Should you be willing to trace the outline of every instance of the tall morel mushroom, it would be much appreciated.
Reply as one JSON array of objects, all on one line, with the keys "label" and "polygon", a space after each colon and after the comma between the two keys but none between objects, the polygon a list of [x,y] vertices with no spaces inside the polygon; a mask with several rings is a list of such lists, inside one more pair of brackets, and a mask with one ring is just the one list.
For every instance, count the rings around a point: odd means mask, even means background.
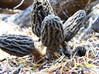
[{"label": "tall morel mushroom", "polygon": [[51,51],[55,50],[59,48],[60,48],[61,43],[64,41],[64,33],[61,20],[59,17],[54,15],[55,14],[51,14],[47,16],[46,16],[42,22],[41,30],[41,34],[40,38],[42,42],[43,45],[47,47],[47,51],[48,53],[47,54]]},{"label": "tall morel mushroom", "polygon": [[52,10],[52,9],[47,0],[42,0],[44,1],[40,0],[34,0],[32,7],[31,18],[32,29],[33,33],[39,37],[40,37],[41,28],[41,24],[45,17],[49,15],[47,14],[51,14]]}]

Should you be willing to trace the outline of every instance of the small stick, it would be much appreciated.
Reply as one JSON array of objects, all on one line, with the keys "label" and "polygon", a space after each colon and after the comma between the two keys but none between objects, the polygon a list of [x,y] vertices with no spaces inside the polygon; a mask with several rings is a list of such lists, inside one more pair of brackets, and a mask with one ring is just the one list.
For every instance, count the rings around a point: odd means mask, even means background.
[{"label": "small stick", "polygon": [[22,64],[21,63],[18,67],[8,74],[11,74],[18,73],[21,68],[25,66]]},{"label": "small stick", "polygon": [[18,5],[13,8],[14,9],[15,9],[22,5],[24,1],[25,0],[21,0],[21,1]]},{"label": "small stick", "polygon": [[85,29],[85,30],[78,38],[78,39],[80,42],[82,38],[90,31],[93,24],[98,18],[97,16],[94,21],[92,16],[89,20],[89,25],[87,29]]}]

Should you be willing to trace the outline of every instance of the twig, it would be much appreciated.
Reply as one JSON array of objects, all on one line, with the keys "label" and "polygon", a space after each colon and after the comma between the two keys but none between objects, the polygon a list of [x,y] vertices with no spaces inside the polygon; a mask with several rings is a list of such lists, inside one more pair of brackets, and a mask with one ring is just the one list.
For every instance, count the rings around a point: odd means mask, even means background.
[{"label": "twig", "polygon": [[10,74],[19,73],[20,69],[25,66],[22,64],[21,63],[18,67],[8,74]]},{"label": "twig", "polygon": [[85,30],[78,38],[79,41],[90,31],[93,24],[98,18],[97,16],[94,21],[93,18],[94,17],[90,17],[89,21],[89,25],[87,29],[85,29]]},{"label": "twig", "polygon": [[18,5],[13,8],[14,9],[15,9],[22,5],[24,1],[25,0],[21,0],[21,1]]},{"label": "twig", "polygon": [[89,32],[92,26],[92,18],[90,18],[89,23],[89,25],[87,29],[85,29],[85,31],[79,36],[78,40],[80,41],[85,35],[86,34]]}]

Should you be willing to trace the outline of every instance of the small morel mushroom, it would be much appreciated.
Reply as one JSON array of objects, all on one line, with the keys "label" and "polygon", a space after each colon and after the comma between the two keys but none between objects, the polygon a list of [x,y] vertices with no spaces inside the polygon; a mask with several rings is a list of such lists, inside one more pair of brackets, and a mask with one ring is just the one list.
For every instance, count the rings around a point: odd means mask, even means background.
[{"label": "small morel mushroom", "polygon": [[86,16],[86,12],[84,10],[80,10],[75,13],[73,14],[75,15],[73,15],[67,19],[67,20],[63,25],[64,33],[65,39],[64,40],[68,42],[69,41],[75,36],[82,26],[85,26],[83,25],[84,19]]},{"label": "small morel mushroom", "polygon": [[32,54],[32,52],[36,53],[36,54],[33,55],[37,55],[37,52],[36,51],[34,45],[34,41],[32,40],[33,39],[27,36],[21,35],[14,35],[8,34],[6,35],[1,35],[0,38],[0,48],[4,51],[10,54],[15,56],[22,57],[26,55]]}]

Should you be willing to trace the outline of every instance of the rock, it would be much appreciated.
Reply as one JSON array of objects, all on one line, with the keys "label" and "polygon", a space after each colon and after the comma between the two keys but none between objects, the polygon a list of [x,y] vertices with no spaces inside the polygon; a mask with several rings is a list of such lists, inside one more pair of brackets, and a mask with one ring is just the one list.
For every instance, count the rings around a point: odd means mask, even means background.
[{"label": "rock", "polygon": [[[50,0],[51,6],[52,4],[53,9],[58,16],[61,17],[62,20],[66,20],[67,18],[71,16],[77,11],[81,9],[84,9],[87,5],[89,0],[57,0],[53,1],[55,0]],[[95,1],[97,0],[91,0],[91,2]]]},{"label": "rock", "polygon": [[93,23],[92,28],[94,31],[99,33],[99,16],[98,19]]}]

